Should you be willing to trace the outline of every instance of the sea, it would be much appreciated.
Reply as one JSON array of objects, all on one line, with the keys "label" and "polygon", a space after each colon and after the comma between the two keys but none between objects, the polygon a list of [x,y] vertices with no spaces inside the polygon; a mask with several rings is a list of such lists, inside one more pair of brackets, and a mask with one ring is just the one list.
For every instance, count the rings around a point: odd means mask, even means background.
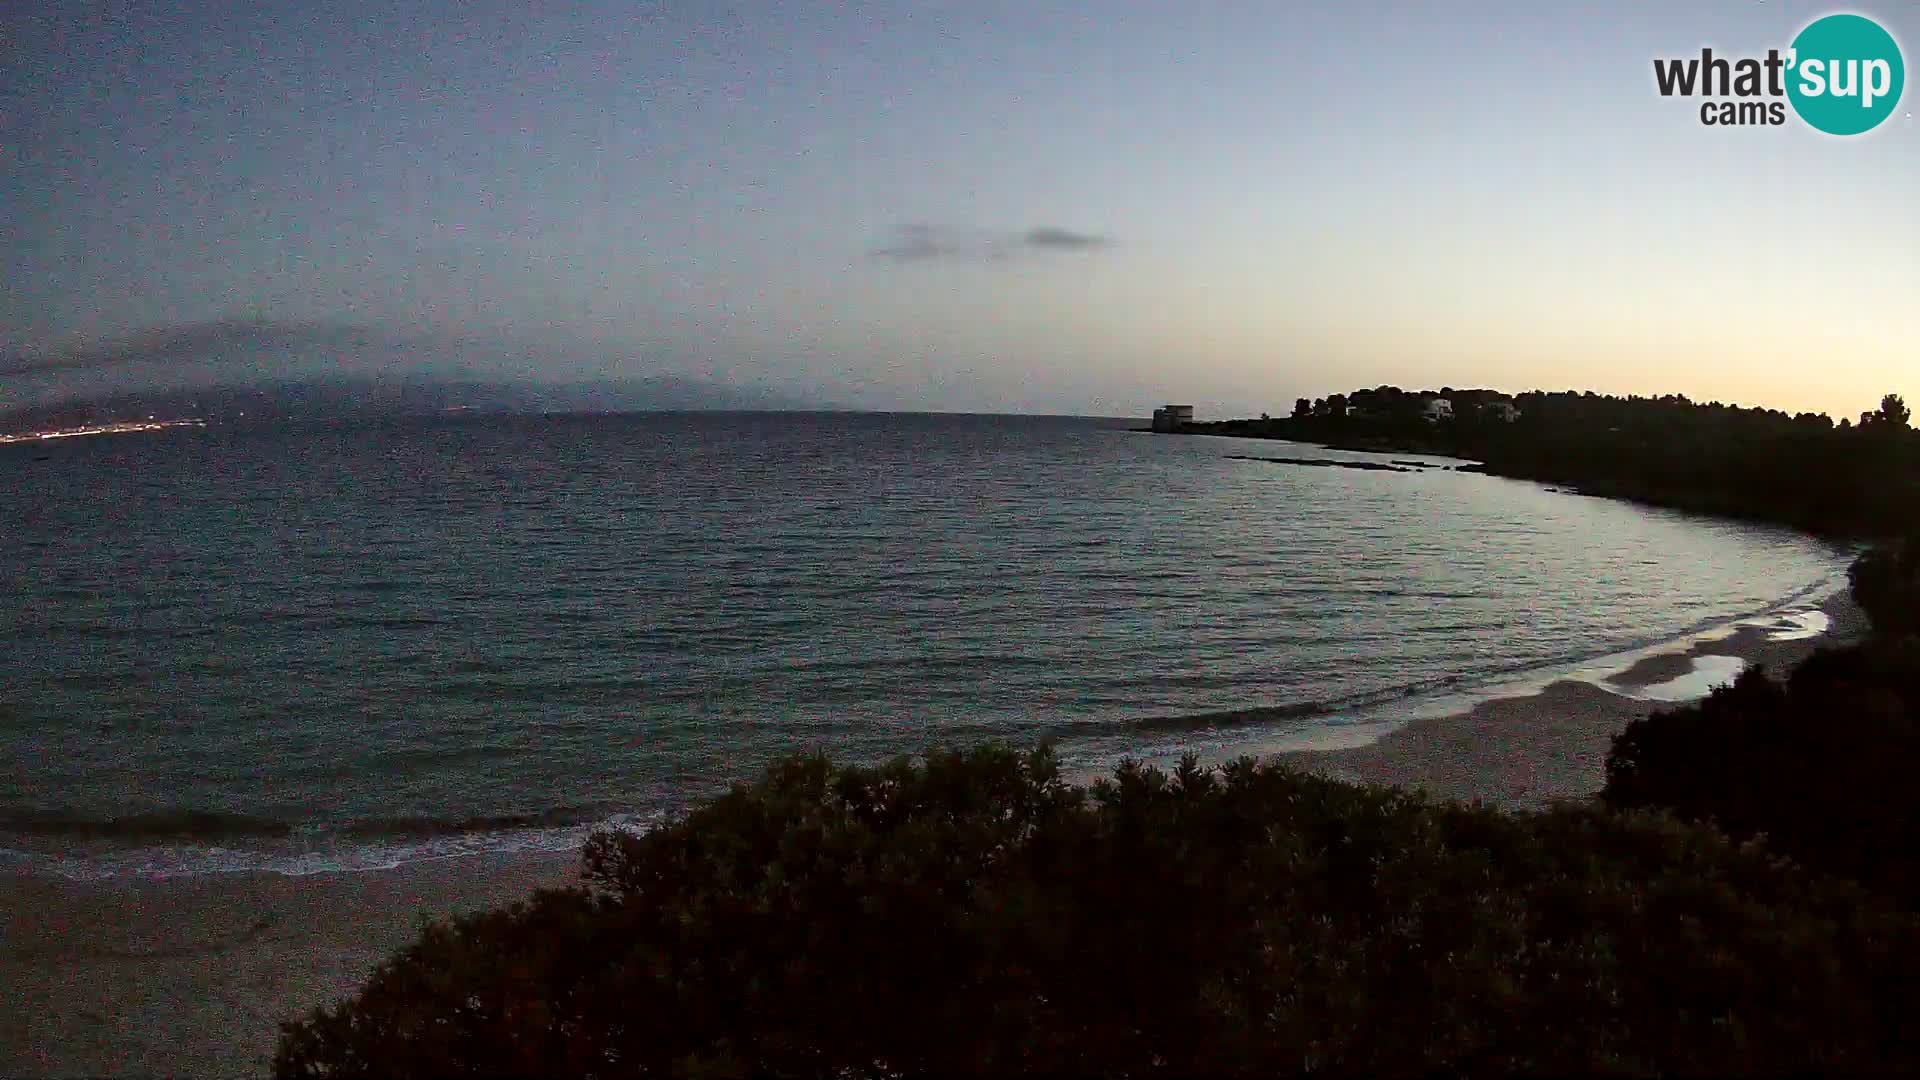
[{"label": "sea", "polygon": [[[0,868],[68,877],[361,869],[479,851],[564,850],[596,827],[645,828],[803,751],[866,763],[941,746],[1049,740],[1071,768],[1195,753],[1212,761],[1259,749],[1353,744],[1418,713],[1756,619],[1792,618],[1843,585],[1848,551],[1791,531],[1680,514],[1462,470],[1454,459],[1338,452],[1292,443],[1144,434],[1135,420],[912,414],[764,413],[444,417],[328,425],[195,428],[0,446]],[[1399,465],[1388,472],[1241,460],[1237,455]]]}]

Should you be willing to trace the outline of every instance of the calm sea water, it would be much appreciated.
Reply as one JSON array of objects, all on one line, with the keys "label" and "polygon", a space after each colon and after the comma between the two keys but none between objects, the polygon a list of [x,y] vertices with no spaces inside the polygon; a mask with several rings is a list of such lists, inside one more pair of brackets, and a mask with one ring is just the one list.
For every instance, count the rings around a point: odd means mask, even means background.
[{"label": "calm sea water", "polygon": [[1230,460],[1228,454],[1368,459],[1290,444],[1138,435],[1122,423],[1038,418],[779,414],[465,419],[308,431],[195,430],[0,449],[0,847],[18,867],[59,872],[364,865],[460,849],[562,844],[590,821],[647,819],[756,772],[770,756],[817,747],[857,760],[988,738],[1054,737],[1070,762],[1090,763],[1323,731],[1527,673],[1623,651],[1803,599],[1838,582],[1844,554],[1786,531],[1709,521],[1462,472],[1377,473]]}]

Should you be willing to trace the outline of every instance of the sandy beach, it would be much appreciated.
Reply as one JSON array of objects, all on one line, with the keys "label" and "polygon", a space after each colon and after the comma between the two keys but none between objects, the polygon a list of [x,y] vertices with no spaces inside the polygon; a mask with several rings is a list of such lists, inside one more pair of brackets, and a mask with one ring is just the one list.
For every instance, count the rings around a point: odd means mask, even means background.
[{"label": "sandy beach", "polygon": [[1535,694],[1484,701],[1466,713],[1415,720],[1369,745],[1348,749],[1286,753],[1284,759],[1340,779],[1420,789],[1440,798],[1484,801],[1515,809],[1541,808],[1559,800],[1587,798],[1605,785],[1605,762],[1614,736],[1634,720],[1673,705],[1656,697],[1639,697],[1697,672],[1757,664],[1778,677],[1818,648],[1859,640],[1866,628],[1864,615],[1843,591],[1819,605],[1828,622],[1825,633],[1780,641],[1780,631],[1746,625],[1723,639],[1703,642],[1688,649],[1657,653],[1598,683],[1571,679],[1554,682]]},{"label": "sandy beach", "polygon": [[414,938],[419,914],[443,915],[512,902],[541,887],[563,884],[575,877],[576,861],[571,854],[443,859],[390,870],[317,875],[227,874],[152,881],[74,882],[18,876],[0,880],[0,1060],[0,1076],[261,1076],[268,1070],[280,1022],[352,993],[382,959]]},{"label": "sandy beach", "polygon": [[[510,902],[536,889],[572,881],[577,866],[569,854],[450,858],[391,870],[309,875],[225,874],[151,881],[74,882],[18,875],[0,879],[0,986],[9,1007],[0,1011],[0,1076],[254,1076],[266,1072],[282,1021],[351,993],[384,957],[413,938],[421,914],[442,915]],[[1744,627],[1728,637],[1646,657],[1599,683],[1566,679],[1533,694],[1487,701],[1463,714],[1417,720],[1366,747],[1287,754],[1285,758],[1341,778],[1424,789],[1435,795],[1523,808],[1592,795],[1602,784],[1611,738],[1627,723],[1664,705],[1641,696],[1701,670],[1710,674],[1742,660],[1782,672],[1817,647],[1858,637],[1863,619],[1843,593],[1822,606],[1830,625],[1823,635],[1784,641],[1778,628]]]}]

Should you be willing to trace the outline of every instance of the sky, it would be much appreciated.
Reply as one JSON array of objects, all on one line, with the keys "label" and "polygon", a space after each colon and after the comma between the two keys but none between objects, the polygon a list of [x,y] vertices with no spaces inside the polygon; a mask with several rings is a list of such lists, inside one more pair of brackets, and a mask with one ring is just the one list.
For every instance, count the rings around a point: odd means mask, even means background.
[{"label": "sky", "polygon": [[1875,132],[1837,139],[1804,126],[1703,127],[1694,102],[1657,95],[1655,57],[1764,55],[1817,16],[1844,9],[1875,17],[1920,62],[1920,7],[1717,0],[1683,4],[1431,3],[705,3],[641,0],[568,4],[218,1],[190,5],[40,3],[0,17],[0,349],[36,362],[142,333],[222,319],[340,323],[511,344],[544,376],[670,374],[808,388],[875,407],[1138,415],[1162,402],[1194,402],[1202,417],[1289,411],[1293,399],[1385,383],[1662,394],[1855,416],[1892,390],[1920,399],[1920,140],[1913,89]]}]

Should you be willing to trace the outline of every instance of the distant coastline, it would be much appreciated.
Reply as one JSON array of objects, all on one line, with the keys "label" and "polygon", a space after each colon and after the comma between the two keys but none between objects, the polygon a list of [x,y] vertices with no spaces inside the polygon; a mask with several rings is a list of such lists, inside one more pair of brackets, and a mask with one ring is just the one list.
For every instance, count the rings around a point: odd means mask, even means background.
[{"label": "distant coastline", "polygon": [[1458,470],[1559,485],[1579,494],[1618,498],[1654,506],[1790,527],[1831,539],[1865,540],[1895,536],[1920,528],[1920,434],[1911,429],[1909,409],[1897,395],[1886,395],[1878,409],[1837,423],[1825,415],[1696,403],[1678,395],[1624,398],[1571,392],[1511,395],[1485,390],[1408,391],[1382,386],[1315,400],[1299,399],[1292,416],[1182,423],[1151,429],[1160,433],[1279,440],[1345,451],[1434,455],[1466,460]]}]

